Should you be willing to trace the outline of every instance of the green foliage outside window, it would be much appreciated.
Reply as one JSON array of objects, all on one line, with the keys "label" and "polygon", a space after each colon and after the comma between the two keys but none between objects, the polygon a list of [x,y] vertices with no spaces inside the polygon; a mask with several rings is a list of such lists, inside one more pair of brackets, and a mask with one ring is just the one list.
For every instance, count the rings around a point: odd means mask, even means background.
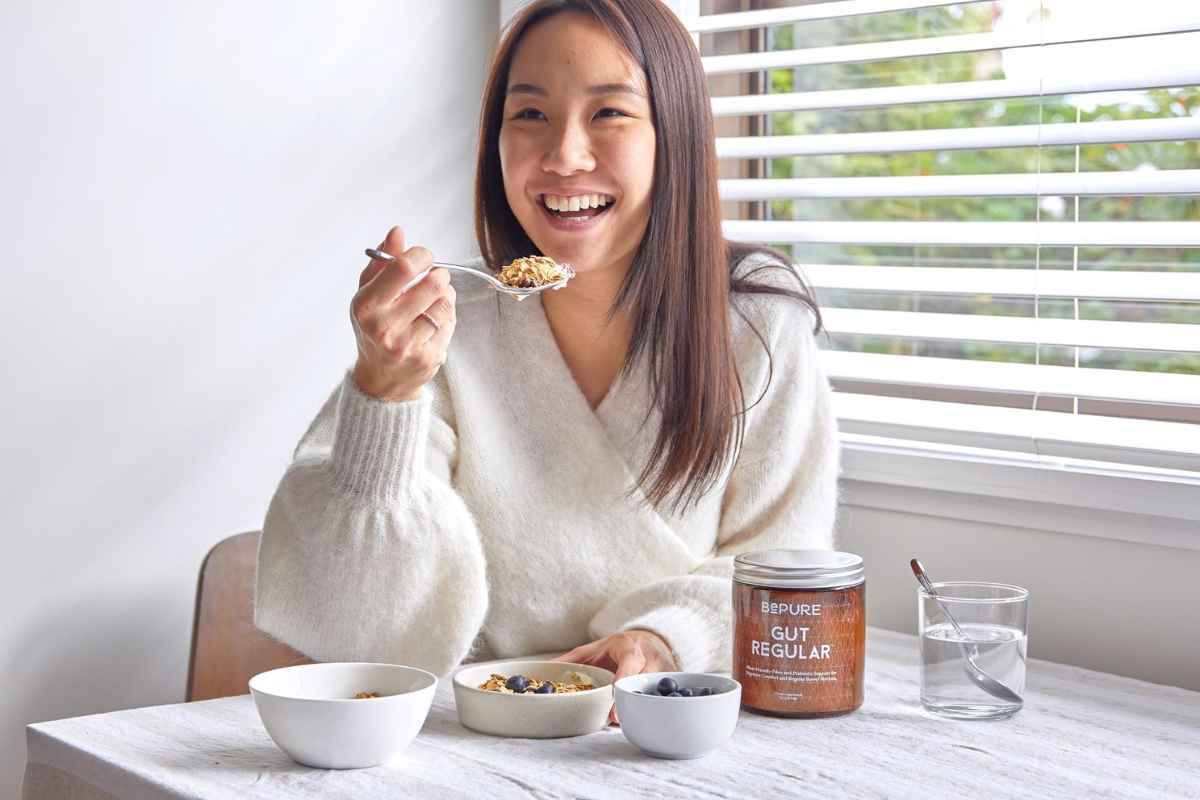
[{"label": "green foliage outside window", "polygon": [[[770,135],[820,134],[1025,125],[1200,116],[1200,87],[1120,93],[1119,101],[1097,104],[1087,95],[778,113],[769,119]],[[1200,169],[1200,141],[1135,143],[1073,147],[1017,148],[906,153],[829,155],[771,159],[768,173],[775,178],[862,177],[1066,172]],[[957,198],[819,199],[770,201],[769,217],[782,220],[1043,221],[1200,221],[1200,206],[1194,196],[1043,198],[1040,211],[1037,198]],[[888,247],[841,245],[798,245],[790,249],[800,263],[951,267],[1104,270],[1200,271],[1200,248],[1050,248],[996,247]],[[825,306],[1032,316],[1200,324],[1198,304],[1041,299],[1014,298],[826,291],[819,298]],[[1003,79],[1002,60],[996,51],[770,71],[769,92],[776,93]],[[778,50],[986,31],[992,29],[994,6],[979,4],[810,22],[769,29],[769,49]],[[919,342],[861,337],[832,337],[827,346],[846,349],[1008,361],[1074,364],[1074,348],[1036,348],[982,343]],[[1200,356],[1079,349],[1079,366],[1200,373]]]}]

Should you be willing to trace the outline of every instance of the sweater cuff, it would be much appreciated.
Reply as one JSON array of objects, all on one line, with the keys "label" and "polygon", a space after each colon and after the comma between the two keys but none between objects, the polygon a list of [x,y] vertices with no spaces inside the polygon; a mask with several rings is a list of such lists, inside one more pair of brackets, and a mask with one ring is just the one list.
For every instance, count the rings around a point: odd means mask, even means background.
[{"label": "sweater cuff", "polygon": [[695,606],[680,606],[676,605],[657,608],[621,626],[621,630],[645,629],[659,635],[673,651],[679,671],[692,672],[709,672],[713,661],[714,650],[718,642],[719,623],[708,609]]},{"label": "sweater cuff", "polygon": [[337,491],[354,496],[367,498],[378,505],[393,506],[415,486],[423,469],[431,415],[432,397],[425,388],[414,401],[387,401],[370,397],[360,390],[348,372],[343,382],[339,401],[335,436],[329,463],[332,485]]}]

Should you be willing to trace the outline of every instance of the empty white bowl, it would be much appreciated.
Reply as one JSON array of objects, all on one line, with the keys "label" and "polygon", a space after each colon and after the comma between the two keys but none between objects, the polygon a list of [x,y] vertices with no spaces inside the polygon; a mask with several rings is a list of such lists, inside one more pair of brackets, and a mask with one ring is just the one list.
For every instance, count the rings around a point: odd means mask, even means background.
[{"label": "empty white bowl", "polygon": [[[427,717],[437,686],[437,677],[427,671],[407,666],[370,663],[321,663],[282,668],[258,674],[248,682],[262,723],[273,741],[287,754],[302,765],[327,769],[375,767],[399,755],[418,733]],[[379,698],[353,699],[361,692],[380,694]]]},{"label": "empty white bowl", "polygon": [[[453,686],[458,717],[465,727],[489,735],[522,738],[560,738],[589,734],[606,728],[613,703],[613,672],[594,666],[544,661],[511,661],[464,667],[454,675]],[[479,685],[486,682],[493,673],[508,677],[519,674],[532,679],[562,683],[577,683],[573,676],[577,674],[586,682],[598,687],[587,691],[543,694],[510,694],[478,689]]]},{"label": "empty white bowl", "polygon": [[[623,678],[615,684],[617,714],[622,732],[630,742],[650,756],[669,759],[691,759],[700,757],[718,748],[730,738],[736,726],[740,710],[741,686],[737,680],[712,674],[680,672],[661,672],[640,674]],[[713,689],[714,694],[706,696],[671,697],[643,694],[656,688],[663,677],[673,678],[679,686],[697,690],[705,687]]]}]

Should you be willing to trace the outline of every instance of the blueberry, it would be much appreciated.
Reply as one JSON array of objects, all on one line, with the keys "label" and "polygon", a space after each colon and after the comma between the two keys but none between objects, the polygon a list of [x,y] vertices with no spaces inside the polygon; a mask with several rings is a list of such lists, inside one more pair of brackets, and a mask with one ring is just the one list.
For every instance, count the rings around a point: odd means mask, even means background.
[{"label": "blueberry", "polygon": [[669,697],[682,697],[683,695],[679,692],[672,692],[667,695]]},{"label": "blueberry", "polygon": [[504,687],[516,693],[524,693],[530,684],[530,680],[520,675],[513,675],[507,679]]},{"label": "blueberry", "polygon": [[668,696],[672,693],[678,691],[678,685],[674,679],[667,677],[663,677],[658,684],[658,690],[661,695]]},{"label": "blueberry", "polygon": [[552,683],[546,682],[539,686],[535,691],[535,693],[545,694],[549,693],[553,693],[556,691],[554,686]]},{"label": "blueberry", "polygon": [[685,697],[693,697],[693,691],[688,688],[681,688],[679,691],[679,695]]},{"label": "blueberry", "polygon": [[714,694],[713,688],[708,687],[703,687],[697,692],[697,696],[710,696]]}]

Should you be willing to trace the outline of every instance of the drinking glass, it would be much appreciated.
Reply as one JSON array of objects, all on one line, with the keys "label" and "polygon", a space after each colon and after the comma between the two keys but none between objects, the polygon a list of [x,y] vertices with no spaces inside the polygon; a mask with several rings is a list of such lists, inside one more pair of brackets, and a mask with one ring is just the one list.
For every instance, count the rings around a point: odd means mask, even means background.
[{"label": "drinking glass", "polygon": [[1023,695],[1026,669],[1028,621],[1028,591],[1019,587],[1002,584],[974,582],[933,583],[935,590],[965,636],[960,636],[939,605],[923,588],[919,589],[921,704],[930,714],[957,719],[1001,719],[1012,717],[1023,704],[993,696],[972,681],[964,671],[964,659],[960,643],[964,644],[971,659],[978,668],[1019,695]]}]

